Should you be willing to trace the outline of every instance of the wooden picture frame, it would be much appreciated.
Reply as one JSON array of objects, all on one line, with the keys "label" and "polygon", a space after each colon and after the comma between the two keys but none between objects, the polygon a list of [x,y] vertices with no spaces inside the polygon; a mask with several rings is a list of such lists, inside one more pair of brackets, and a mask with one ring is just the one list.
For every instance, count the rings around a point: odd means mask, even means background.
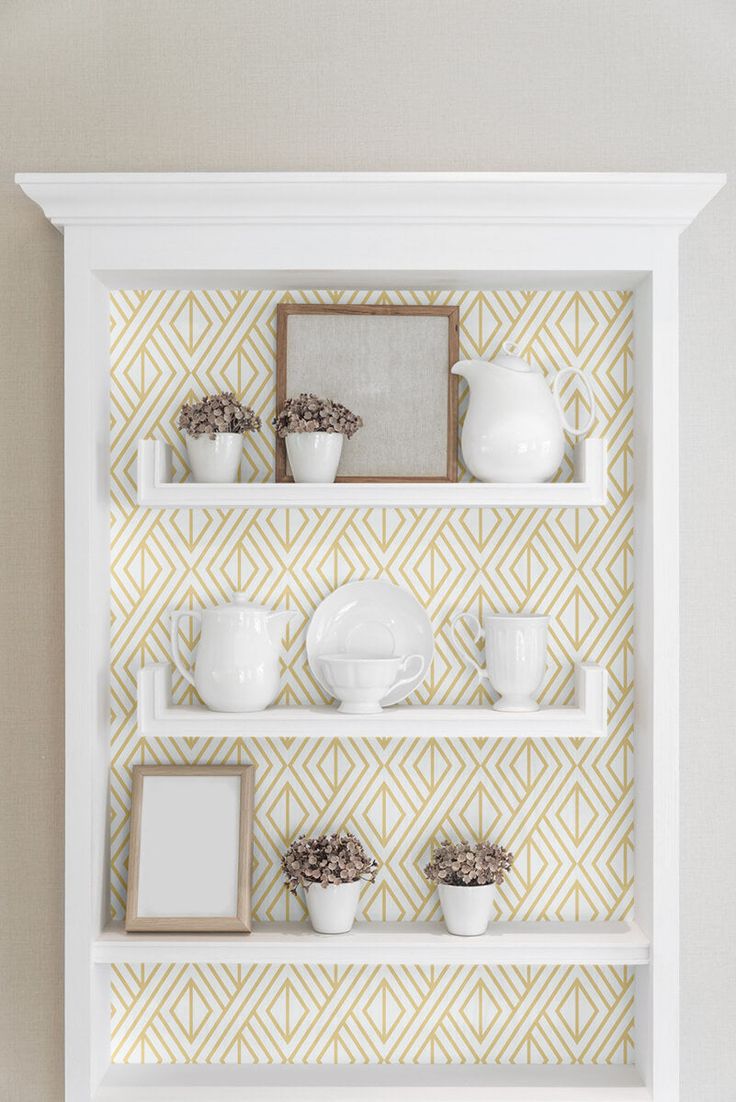
[{"label": "wooden picture frame", "polygon": [[[127,900],[125,926],[127,932],[251,932],[251,882],[255,765],[248,765],[166,766],[136,765],[133,769]],[[202,902],[187,903],[202,891]],[[208,900],[214,904],[211,914],[207,906]]]},{"label": "wooden picture frame", "polygon": [[[364,419],[364,426],[344,447],[337,482],[456,482],[458,470],[458,379],[449,372],[459,357],[459,306],[294,304],[279,303],[277,310],[276,406],[279,412],[286,398],[305,391],[341,402]],[[366,340],[371,334],[362,322],[366,318],[414,319],[415,325],[406,335],[403,358],[406,375],[402,375],[402,354],[399,342],[396,357],[386,353],[384,345],[401,334],[397,326],[376,328],[377,352],[371,368],[380,372],[361,401],[361,383],[352,376],[365,372],[365,359],[371,352]],[[322,325],[321,344],[305,336],[304,320],[309,317],[325,319],[356,318],[352,343],[349,326]],[[276,437],[275,482],[291,482],[284,440]],[[425,395],[410,388],[425,368],[433,389]],[[417,319],[446,319],[447,331],[437,325],[420,326]],[[396,422],[395,440],[388,440],[385,426]],[[402,391],[401,382],[406,378],[407,391]],[[425,405],[434,412],[425,417]],[[423,350],[431,352],[423,363]],[[367,414],[366,405],[372,406],[372,416]],[[411,345],[417,335],[422,340]]]}]

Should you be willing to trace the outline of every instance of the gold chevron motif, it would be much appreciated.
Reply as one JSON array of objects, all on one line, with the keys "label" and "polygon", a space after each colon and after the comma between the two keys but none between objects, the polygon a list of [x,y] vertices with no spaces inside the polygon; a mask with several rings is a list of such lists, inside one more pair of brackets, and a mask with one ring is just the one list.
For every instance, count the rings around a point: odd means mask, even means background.
[{"label": "gold chevron motif", "polygon": [[[369,920],[437,918],[437,899],[420,872],[434,838],[447,834],[496,837],[516,853],[515,870],[497,894],[496,919],[623,919],[631,910],[633,894],[633,773],[632,302],[626,292],[319,292],[116,290],[111,296],[111,728],[111,912],[117,918],[124,912],[131,766],[137,763],[253,762],[258,765],[253,910],[259,920],[303,918],[303,907],[282,888],[278,865],[281,850],[297,832],[349,828],[359,834],[383,865],[377,882],[362,894],[363,917]],[[511,338],[546,371],[579,366],[592,378],[598,405],[596,432],[609,440],[609,496],[607,506],[597,510],[447,509],[139,510],[135,505],[135,457],[138,438],[154,435],[172,444],[177,478],[186,475],[186,452],[174,423],[183,400],[229,388],[260,414],[265,431],[246,439],[240,478],[256,482],[273,476],[275,310],[281,299],[310,302],[459,303],[461,310],[461,355],[490,357]],[[609,735],[604,741],[517,741],[269,740],[143,740],[136,730],[136,671],[143,662],[169,661],[167,609],[220,603],[236,587],[261,604],[296,609],[300,619],[286,637],[280,705],[317,702],[322,698],[307,666],[304,641],[307,623],[317,604],[339,584],[375,576],[408,588],[426,609],[435,629],[436,655],[429,676],[409,702],[488,705],[488,692],[477,685],[467,659],[448,629],[457,610],[528,609],[551,614],[549,664],[542,698],[549,703],[571,699],[573,661],[603,662],[609,670]],[[388,969],[396,992],[395,976],[418,991],[417,970]],[[572,418],[581,400],[573,386],[564,395]],[[182,654],[191,658],[197,638],[181,634]],[[291,969],[293,989],[302,991],[306,970]],[[175,679],[175,700],[189,700],[191,689]],[[559,478],[571,477],[570,449]],[[384,1051],[379,1031],[370,1043]]]},{"label": "gold chevron motif", "polygon": [[555,966],[533,967],[375,967],[175,965],[115,965],[112,978],[112,1060],[125,1063],[289,1063],[334,1064],[357,1063],[619,1064],[633,1062],[633,974],[628,968]]}]

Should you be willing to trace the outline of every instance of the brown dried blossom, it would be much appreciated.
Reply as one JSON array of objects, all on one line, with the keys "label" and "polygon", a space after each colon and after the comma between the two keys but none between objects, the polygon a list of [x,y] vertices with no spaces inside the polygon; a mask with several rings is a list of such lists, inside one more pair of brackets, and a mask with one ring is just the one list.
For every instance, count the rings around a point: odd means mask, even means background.
[{"label": "brown dried blossom", "polygon": [[261,420],[250,407],[241,404],[230,391],[214,395],[205,395],[199,402],[183,404],[178,421],[178,429],[191,436],[196,437],[206,434],[213,441],[218,433],[243,433],[260,430]]},{"label": "brown dried blossom", "polygon": [[301,835],[290,846],[282,857],[281,864],[289,891],[296,896],[298,886],[306,888],[313,884],[327,885],[349,883],[360,879],[372,882],[376,879],[377,862],[367,854],[360,840],[351,833],[335,833],[311,838]]},{"label": "brown dried blossom", "polygon": [[363,426],[363,420],[340,403],[311,394],[302,393],[295,397],[286,399],[282,408],[272,422],[278,436],[282,438],[293,433],[315,432],[340,433],[349,439]]},{"label": "brown dried blossom", "polygon": [[514,860],[514,856],[498,844],[489,842],[471,843],[464,841],[458,843],[444,841],[434,849],[430,860],[424,869],[424,874],[430,881],[455,886],[477,886],[503,882],[505,873],[510,870]]}]

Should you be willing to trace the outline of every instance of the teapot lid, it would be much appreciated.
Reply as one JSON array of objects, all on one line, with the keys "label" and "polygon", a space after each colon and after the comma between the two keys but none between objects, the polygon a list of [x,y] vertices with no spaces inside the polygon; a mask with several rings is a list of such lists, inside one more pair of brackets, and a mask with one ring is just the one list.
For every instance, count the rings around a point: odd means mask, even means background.
[{"label": "teapot lid", "polygon": [[246,594],[241,591],[232,591],[232,601],[230,605],[224,606],[226,607],[258,613],[266,614],[269,610],[260,605],[250,602]]},{"label": "teapot lid", "polygon": [[505,341],[502,345],[502,353],[495,357],[491,362],[496,366],[511,370],[519,373],[536,374],[541,373],[538,367],[529,363],[520,356],[521,346],[512,341]]}]

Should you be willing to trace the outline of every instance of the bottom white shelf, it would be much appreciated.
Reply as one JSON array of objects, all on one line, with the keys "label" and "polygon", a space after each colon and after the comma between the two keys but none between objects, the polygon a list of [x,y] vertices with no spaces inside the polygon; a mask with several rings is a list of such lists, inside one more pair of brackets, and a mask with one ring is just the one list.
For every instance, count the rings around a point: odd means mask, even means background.
[{"label": "bottom white shelf", "polygon": [[389,1065],[338,1065],[330,1066],[298,1065],[213,1066],[177,1065],[159,1066],[111,1065],[94,1097],[94,1102],[284,1102],[437,1102],[648,1102],[651,1098],[634,1066]]},{"label": "bottom white shelf", "polygon": [[127,933],[119,923],[108,928],[95,941],[92,952],[93,963],[223,963],[368,965],[383,964],[429,965],[440,964],[495,965],[520,964],[643,965],[649,962],[649,940],[634,922],[517,922],[492,922],[485,935],[467,938],[449,935],[441,922],[358,922],[349,934],[325,935],[315,933],[307,923],[255,923],[252,934],[183,934]]}]

